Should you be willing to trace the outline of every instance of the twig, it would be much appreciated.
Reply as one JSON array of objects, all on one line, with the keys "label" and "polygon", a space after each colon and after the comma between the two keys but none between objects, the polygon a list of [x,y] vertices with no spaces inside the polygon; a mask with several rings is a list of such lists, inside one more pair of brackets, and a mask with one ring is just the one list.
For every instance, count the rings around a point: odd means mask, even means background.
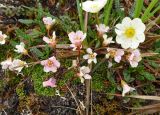
[{"label": "twig", "polygon": [[74,108],[62,106],[51,106],[54,108],[65,108],[77,111],[80,111]]},{"label": "twig", "polygon": [[[71,49],[70,44],[57,44],[56,47],[58,49]],[[47,46],[45,45],[39,45],[30,47],[31,48],[43,48]]]},{"label": "twig", "polygon": [[71,94],[76,103],[77,106],[79,111],[80,111],[80,114],[83,115],[80,108],[78,103],[74,95],[66,83],[65,84],[67,88]]}]

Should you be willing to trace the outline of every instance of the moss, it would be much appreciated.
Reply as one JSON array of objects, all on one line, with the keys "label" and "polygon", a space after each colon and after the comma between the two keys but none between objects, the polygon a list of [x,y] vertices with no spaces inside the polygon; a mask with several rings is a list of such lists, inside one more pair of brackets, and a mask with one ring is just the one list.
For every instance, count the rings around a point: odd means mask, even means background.
[{"label": "moss", "polygon": [[97,70],[92,74],[92,85],[93,89],[97,91],[101,91],[104,90],[105,86],[104,87],[104,82],[107,78],[107,64],[106,63],[102,63],[98,68],[99,69],[95,69]]},{"label": "moss", "polygon": [[96,72],[93,76],[92,83],[92,88],[97,91],[99,91],[103,90],[104,87],[102,75],[97,73]]},{"label": "moss", "polygon": [[47,87],[43,87],[42,83],[44,82],[42,81],[45,81],[47,77],[51,75],[51,73],[47,73],[43,72],[43,67],[36,65],[38,66],[35,66],[33,71],[32,72],[32,78],[34,86],[34,88],[35,92],[39,95],[48,96],[54,96],[55,92],[55,89],[53,88]]},{"label": "moss", "polygon": [[0,80],[0,92],[4,91],[3,90],[4,85],[3,80]]},{"label": "moss", "polygon": [[74,72],[74,71],[71,70],[69,71],[66,73],[65,73],[63,78],[58,81],[58,86],[62,87],[60,86],[62,86],[70,80],[71,80],[72,76],[73,78],[75,73]]},{"label": "moss", "polygon": [[24,91],[23,87],[24,88],[23,84],[22,86],[20,86],[16,88],[16,92],[19,97],[20,100],[24,99],[26,95],[25,95]]},{"label": "moss", "polygon": [[[14,86],[20,82],[21,81],[21,77],[19,76],[14,75],[16,74],[9,74],[10,79],[9,84],[9,85]],[[10,72],[9,71],[9,73],[10,73]]]},{"label": "moss", "polygon": [[66,67],[64,68],[68,68],[72,66],[72,59],[61,59],[60,62],[61,62],[61,66]]}]

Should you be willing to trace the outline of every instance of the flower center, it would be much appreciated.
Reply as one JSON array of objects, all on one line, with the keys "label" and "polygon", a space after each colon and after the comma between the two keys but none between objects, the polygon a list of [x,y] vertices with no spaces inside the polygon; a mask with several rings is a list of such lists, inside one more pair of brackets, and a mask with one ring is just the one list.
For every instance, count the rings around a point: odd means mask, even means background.
[{"label": "flower center", "polygon": [[93,53],[89,55],[91,59],[95,58],[95,55]]},{"label": "flower center", "polygon": [[76,40],[81,40],[80,37],[76,37]]},{"label": "flower center", "polygon": [[127,38],[132,38],[135,34],[135,29],[131,27],[129,29],[128,27],[125,31],[125,33],[124,33]]},{"label": "flower center", "polygon": [[49,60],[48,59],[47,65],[50,67],[53,65],[53,62]]},{"label": "flower center", "polygon": [[22,61],[20,61],[19,64],[20,67],[25,65],[26,64]]},{"label": "flower center", "polygon": [[97,9],[98,7],[98,5],[97,4],[93,4],[91,7],[91,9]]},{"label": "flower center", "polygon": [[0,41],[3,41],[3,36],[0,35]]},{"label": "flower center", "polygon": [[111,57],[114,57],[116,55],[116,51],[112,50],[114,51],[111,51],[109,52]]}]

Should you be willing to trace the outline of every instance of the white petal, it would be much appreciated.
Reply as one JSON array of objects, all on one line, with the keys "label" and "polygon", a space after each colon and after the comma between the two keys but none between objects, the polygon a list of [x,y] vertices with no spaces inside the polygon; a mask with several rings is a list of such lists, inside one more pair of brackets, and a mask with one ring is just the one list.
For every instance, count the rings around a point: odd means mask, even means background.
[{"label": "white petal", "polygon": [[138,48],[139,44],[140,43],[136,41],[132,41],[131,44],[130,48],[134,49]]},{"label": "white petal", "polygon": [[87,54],[83,56],[83,59],[89,59],[89,54]]},{"label": "white petal", "polygon": [[137,67],[138,66],[138,62],[134,61],[130,61],[131,67]]},{"label": "white petal", "polygon": [[97,62],[97,59],[95,58],[94,57],[93,61],[96,65]]},{"label": "white petal", "polygon": [[103,0],[99,1],[101,0],[98,0],[94,1],[86,1],[82,3],[82,9],[86,11],[86,12],[95,13],[99,12],[105,5],[107,2],[107,0]]},{"label": "white petal", "polygon": [[144,24],[141,19],[137,18],[133,19],[131,23],[132,23],[132,27],[133,26],[137,29],[135,30],[139,30],[137,32],[143,33],[144,32],[146,28]]},{"label": "white petal", "polygon": [[136,39],[141,43],[145,41],[145,36],[142,32],[142,34],[138,34],[136,35]]},{"label": "white petal", "polygon": [[80,69],[80,70],[83,74],[90,73],[90,71],[91,71],[89,67],[86,66],[82,66]]},{"label": "white petal", "polygon": [[105,33],[103,36],[104,41],[105,40],[107,39],[107,35]]},{"label": "white petal", "polygon": [[124,39],[125,40],[123,36],[117,36],[116,38],[116,42],[119,44],[123,43]]},{"label": "white petal", "polygon": [[88,63],[90,64],[93,60],[92,59],[88,59]]},{"label": "white petal", "polygon": [[92,54],[92,49],[91,48],[87,48],[86,52],[87,50],[87,53]]},{"label": "white petal", "polygon": [[0,44],[3,44],[1,45],[5,44],[5,39],[2,41],[0,41]]},{"label": "white petal", "polygon": [[115,29],[116,34],[118,35],[122,35],[123,33],[123,31],[118,29]]},{"label": "white petal", "polygon": [[128,27],[126,26],[131,26],[131,19],[129,17],[125,17],[122,21],[123,26]]},{"label": "white petal", "polygon": [[91,76],[89,74],[85,74],[84,77],[86,79],[91,79]]},{"label": "white petal", "polygon": [[56,34],[54,30],[52,34],[52,39],[55,40],[56,38]]},{"label": "white petal", "polygon": [[110,56],[110,54],[108,53],[104,56],[108,59]]}]

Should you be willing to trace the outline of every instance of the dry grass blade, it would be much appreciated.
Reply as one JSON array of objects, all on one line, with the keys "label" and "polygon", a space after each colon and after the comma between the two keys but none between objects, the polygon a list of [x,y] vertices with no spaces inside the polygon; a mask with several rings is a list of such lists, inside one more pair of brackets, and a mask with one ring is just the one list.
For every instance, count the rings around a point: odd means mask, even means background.
[{"label": "dry grass blade", "polygon": [[138,110],[135,112],[130,113],[127,115],[141,114],[139,113],[143,114],[141,113],[146,114],[152,114],[158,112],[160,112],[160,103],[156,103],[158,104],[154,104],[141,107],[137,108],[134,108],[126,107],[127,109]]},{"label": "dry grass blade", "polygon": [[154,53],[150,52],[152,53],[142,53],[141,56],[144,57],[148,57],[158,55],[160,53]]},{"label": "dry grass blade", "polygon": [[130,95],[126,97],[141,99],[148,100],[153,100],[160,101],[160,97],[158,96],[153,96],[139,95]]}]

